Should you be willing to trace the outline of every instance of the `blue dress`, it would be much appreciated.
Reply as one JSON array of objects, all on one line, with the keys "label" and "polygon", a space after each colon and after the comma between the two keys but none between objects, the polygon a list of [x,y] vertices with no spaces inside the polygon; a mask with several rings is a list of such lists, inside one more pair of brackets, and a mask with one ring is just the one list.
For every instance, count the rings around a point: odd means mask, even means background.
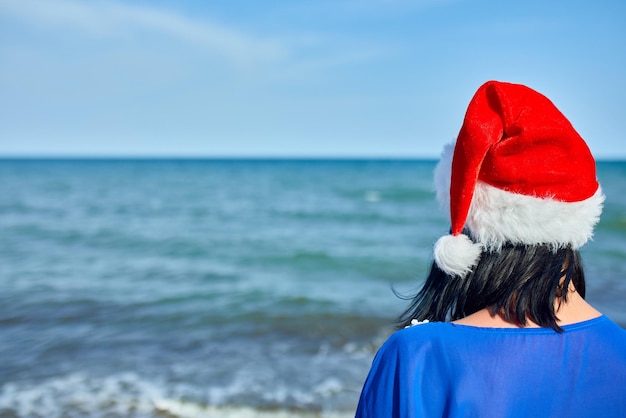
[{"label": "blue dress", "polygon": [[484,417],[577,417],[626,418],[626,332],[605,316],[597,318],[563,327],[564,332],[560,333],[544,328],[484,328],[441,322],[418,325],[394,333],[379,350],[363,388],[356,414],[357,418]]}]

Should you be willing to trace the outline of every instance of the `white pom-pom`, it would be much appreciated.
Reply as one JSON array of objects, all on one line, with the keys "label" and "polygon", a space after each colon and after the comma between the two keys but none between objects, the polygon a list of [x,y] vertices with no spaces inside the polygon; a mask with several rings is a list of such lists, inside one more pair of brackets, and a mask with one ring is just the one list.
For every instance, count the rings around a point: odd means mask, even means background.
[{"label": "white pom-pom", "polygon": [[469,273],[472,267],[478,263],[482,250],[482,245],[477,243],[473,243],[467,235],[461,234],[456,236],[448,235],[441,237],[436,243],[434,247],[434,258],[436,263],[441,270],[450,275],[463,277]]}]

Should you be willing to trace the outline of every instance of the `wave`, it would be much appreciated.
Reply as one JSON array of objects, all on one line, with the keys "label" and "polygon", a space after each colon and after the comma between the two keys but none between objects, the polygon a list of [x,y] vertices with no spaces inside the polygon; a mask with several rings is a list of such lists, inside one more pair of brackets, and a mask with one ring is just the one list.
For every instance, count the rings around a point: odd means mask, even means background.
[{"label": "wave", "polygon": [[[266,388],[265,398],[269,401],[264,405],[233,404],[228,401],[236,397],[245,398],[246,386],[237,381],[229,386],[201,388],[182,383],[165,383],[143,378],[133,373],[96,377],[75,373],[35,383],[8,383],[0,388],[0,416],[27,418],[130,417],[142,418],[155,417],[184,418],[280,418],[284,417],[305,418],[340,418],[353,416],[353,409],[324,410],[313,401],[317,398],[325,398],[347,389],[339,379],[329,378],[312,387],[309,393],[291,390],[287,387]],[[281,407],[278,403],[290,397],[300,400],[300,407]]]}]

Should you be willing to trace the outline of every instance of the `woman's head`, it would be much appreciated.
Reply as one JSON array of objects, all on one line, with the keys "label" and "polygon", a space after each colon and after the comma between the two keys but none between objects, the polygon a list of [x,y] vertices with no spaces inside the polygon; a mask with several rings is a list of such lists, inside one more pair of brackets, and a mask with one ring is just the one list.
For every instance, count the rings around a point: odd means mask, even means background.
[{"label": "woman's head", "polygon": [[527,320],[558,329],[554,305],[566,300],[570,283],[584,296],[584,278],[578,248],[590,239],[601,212],[604,196],[596,178],[595,161],[587,145],[565,117],[548,98],[523,85],[490,81],[481,86],[471,100],[456,143],[446,148],[442,159],[435,170],[435,182],[438,200],[450,213],[451,233],[439,239],[434,248],[434,262],[426,284],[400,320],[455,320],[487,307],[504,316],[507,321],[525,325]]},{"label": "woman's head", "polygon": [[[435,246],[435,260],[440,268],[449,274],[463,276],[470,271],[483,251],[496,252],[506,245],[546,245],[555,250],[569,247],[577,249],[592,237],[594,225],[598,222],[604,197],[596,178],[595,161],[584,141],[561,112],[544,96],[526,86],[490,81],[480,87],[470,102],[461,130],[454,146],[447,147],[435,171],[435,181],[438,199],[450,214],[451,234],[440,239]],[[463,230],[468,230],[471,240],[464,236]]]}]

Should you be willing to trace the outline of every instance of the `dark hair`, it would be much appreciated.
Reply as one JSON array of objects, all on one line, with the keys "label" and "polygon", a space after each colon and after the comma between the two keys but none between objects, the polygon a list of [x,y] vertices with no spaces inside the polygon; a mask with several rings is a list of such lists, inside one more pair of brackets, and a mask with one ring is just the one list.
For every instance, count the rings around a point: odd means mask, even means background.
[{"label": "dark hair", "polygon": [[528,319],[543,327],[550,327],[559,332],[563,330],[557,325],[558,318],[555,311],[555,301],[559,304],[567,301],[568,290],[571,282],[581,297],[585,298],[585,284],[583,268],[579,252],[569,247],[555,250],[546,245],[506,245],[499,252],[484,251],[478,263],[466,277],[451,276],[446,274],[433,263],[429,274],[422,288],[413,299],[410,305],[396,321],[399,329],[411,324],[411,320],[450,321],[456,320],[488,307],[493,315],[501,313],[506,321],[525,327]]}]

